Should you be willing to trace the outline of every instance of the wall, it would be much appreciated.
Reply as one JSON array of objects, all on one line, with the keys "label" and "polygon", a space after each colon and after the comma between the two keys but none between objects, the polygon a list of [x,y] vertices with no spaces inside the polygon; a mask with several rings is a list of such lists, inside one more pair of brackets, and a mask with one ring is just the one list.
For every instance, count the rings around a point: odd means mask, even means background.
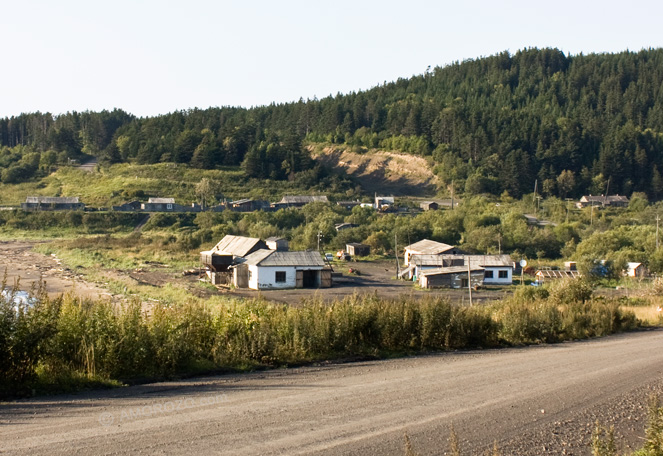
[{"label": "wall", "polygon": [[[493,278],[484,278],[484,284],[489,285],[511,285],[513,280],[512,276],[513,268],[505,267],[496,267],[486,266],[484,271],[493,271]],[[499,278],[499,271],[507,271],[507,278]]]}]

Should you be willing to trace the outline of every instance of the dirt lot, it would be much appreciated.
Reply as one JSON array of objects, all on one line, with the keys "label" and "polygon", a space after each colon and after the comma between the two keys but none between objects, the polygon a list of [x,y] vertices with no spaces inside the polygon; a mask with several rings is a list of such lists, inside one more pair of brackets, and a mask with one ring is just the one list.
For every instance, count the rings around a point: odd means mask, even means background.
[{"label": "dirt lot", "polygon": [[[427,291],[414,289],[412,282],[393,279],[396,275],[396,266],[394,262],[379,261],[375,262],[346,262],[335,265],[335,272],[342,272],[344,276],[335,282],[333,288],[321,289],[267,290],[258,292],[253,290],[241,289],[216,291],[197,286],[199,279],[197,274],[184,276],[180,273],[176,273],[159,264],[150,264],[132,271],[113,270],[106,272],[106,277],[125,280],[129,278],[139,284],[157,287],[170,283],[187,289],[196,296],[203,298],[218,294],[236,297],[253,298],[260,296],[271,301],[295,305],[314,294],[328,302],[358,293],[373,293],[385,298],[394,298],[401,295],[426,296],[443,296],[460,303],[469,303],[467,290],[445,290]],[[62,293],[73,292],[84,297],[121,299],[123,296],[113,296],[100,284],[93,284],[85,281],[81,273],[64,266],[56,257],[43,255],[32,250],[37,242],[21,241],[2,241],[0,245],[0,271],[6,271],[7,285],[11,287],[20,277],[19,288],[28,291],[42,280],[50,297],[54,297]],[[479,303],[499,299],[509,292],[504,288],[489,288],[473,291],[473,303]],[[350,268],[358,270],[360,274],[347,274]]]},{"label": "dirt lot", "polygon": [[4,274],[6,286],[10,288],[16,285],[22,290],[28,291],[38,287],[40,282],[42,282],[48,295],[54,297],[64,293],[72,292],[79,296],[92,298],[94,299],[111,297],[107,290],[85,281],[80,274],[62,265],[60,261],[53,256],[48,256],[32,251],[37,242],[19,241],[0,241],[0,272]]},{"label": "dirt lot", "polygon": [[[396,263],[391,261],[377,261],[375,262],[342,262],[334,265],[334,271],[345,274],[341,279],[335,281],[332,288],[314,290],[306,289],[280,290],[266,290],[258,292],[251,290],[234,290],[230,293],[234,296],[251,297],[261,296],[268,300],[295,305],[314,294],[326,301],[330,301],[350,296],[356,293],[361,294],[367,293],[374,294],[384,298],[395,298],[402,295],[413,296],[442,296],[456,302],[469,304],[468,290],[452,290],[448,289],[432,290],[415,289],[411,281],[396,280]],[[493,287],[474,291],[472,294],[474,304],[501,299],[509,292],[505,287]],[[360,274],[348,274],[350,268],[358,270]]]}]

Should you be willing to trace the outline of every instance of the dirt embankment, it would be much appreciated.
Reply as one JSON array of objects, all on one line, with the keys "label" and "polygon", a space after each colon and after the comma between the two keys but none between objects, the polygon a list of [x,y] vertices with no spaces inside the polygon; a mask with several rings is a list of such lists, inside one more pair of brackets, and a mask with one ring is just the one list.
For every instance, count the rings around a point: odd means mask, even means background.
[{"label": "dirt embankment", "polygon": [[3,275],[7,287],[12,288],[16,286],[23,291],[37,290],[41,283],[49,297],[55,297],[61,294],[72,292],[78,296],[86,298],[107,298],[111,296],[109,292],[84,280],[80,274],[62,264],[56,257],[41,254],[32,250],[37,242],[23,241],[0,241],[0,271]]},{"label": "dirt embankment", "polygon": [[436,193],[438,180],[428,163],[424,158],[406,154],[382,151],[374,151],[363,153],[357,153],[327,146],[315,159],[326,165],[343,171],[357,181],[366,192],[388,193],[398,196],[430,196]]}]

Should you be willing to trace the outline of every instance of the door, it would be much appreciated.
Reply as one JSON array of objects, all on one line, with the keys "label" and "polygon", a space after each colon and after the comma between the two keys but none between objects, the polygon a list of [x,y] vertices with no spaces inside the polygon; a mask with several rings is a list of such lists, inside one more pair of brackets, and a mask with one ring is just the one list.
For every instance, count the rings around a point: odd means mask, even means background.
[{"label": "door", "polygon": [[296,273],[296,288],[303,288],[304,286],[304,271],[302,270],[297,270]]}]

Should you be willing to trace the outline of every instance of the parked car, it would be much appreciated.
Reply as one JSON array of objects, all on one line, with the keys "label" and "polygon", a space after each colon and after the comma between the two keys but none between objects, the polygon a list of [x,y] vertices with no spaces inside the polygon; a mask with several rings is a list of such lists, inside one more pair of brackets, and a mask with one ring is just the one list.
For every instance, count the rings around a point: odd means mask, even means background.
[{"label": "parked car", "polygon": [[334,255],[331,253],[325,253],[325,260],[329,262],[333,261],[334,259]]}]

